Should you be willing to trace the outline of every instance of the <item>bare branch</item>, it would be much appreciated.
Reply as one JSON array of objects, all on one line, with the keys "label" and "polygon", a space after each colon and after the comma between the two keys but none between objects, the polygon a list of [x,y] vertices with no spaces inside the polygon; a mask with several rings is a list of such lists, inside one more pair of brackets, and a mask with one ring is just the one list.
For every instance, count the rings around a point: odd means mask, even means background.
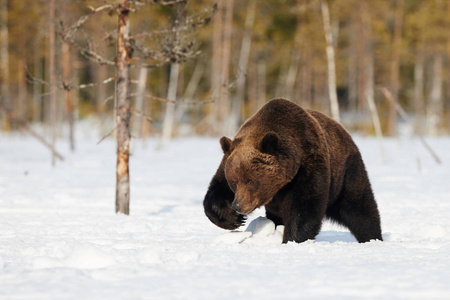
[{"label": "bare branch", "polygon": [[108,137],[112,135],[113,133],[117,128],[117,126],[115,127],[108,133],[101,138],[97,143],[97,145],[99,144]]},{"label": "bare branch", "polygon": [[83,89],[85,88],[97,86],[101,84],[106,84],[111,82],[115,80],[117,78],[113,77],[110,77],[98,83],[94,83],[82,84],[77,87],[75,87],[71,86],[71,89]]},{"label": "bare branch", "polygon": [[74,35],[81,26],[93,15],[108,8],[112,10],[117,6],[109,5],[111,4],[107,4],[100,7],[96,8],[89,6],[87,7],[91,10],[90,14],[84,15],[79,18],[74,24],[72,24],[66,32],[62,34],[62,38],[64,41],[72,43],[73,41],[73,37]]},{"label": "bare branch", "polygon": [[108,60],[104,58],[98,54],[94,52],[91,49],[87,48],[83,48],[85,49],[80,49],[80,53],[84,56],[89,59],[97,62],[101,64],[102,65],[115,65],[116,63],[114,61]]},{"label": "bare branch", "polygon": [[154,122],[153,121],[151,118],[142,112],[138,110],[134,109],[132,113],[133,113],[133,115],[140,117],[146,120],[150,123]]},{"label": "bare branch", "polygon": [[[404,120],[412,125],[412,122],[407,114],[398,102],[394,102],[393,97],[391,92],[388,88],[384,87],[378,87],[386,98],[391,104],[394,104],[394,106],[397,112]],[[438,164],[442,164],[442,162],[439,157],[426,141],[422,135],[423,134],[417,133],[418,136],[421,142],[425,148],[429,151],[431,155],[435,160]]]},{"label": "bare branch", "polygon": [[43,137],[40,135],[30,127],[26,121],[17,117],[14,112],[7,108],[3,105],[0,104],[0,110],[4,111],[9,119],[16,121],[18,125],[37,139],[46,147],[50,149],[50,150],[55,156],[56,157],[62,161],[64,161],[64,157],[56,151],[54,147]]},{"label": "bare branch", "polygon": [[[190,101],[188,102],[183,99],[179,100],[171,100],[159,97],[152,95],[145,94],[141,96],[148,99],[156,100],[162,102],[177,104],[182,105],[200,105],[207,104],[215,102],[214,100],[196,101]],[[139,94],[135,93],[133,93],[128,96],[130,97],[135,97]]]},{"label": "bare branch", "polygon": [[172,0],[168,1],[150,0],[152,1],[148,1],[140,2],[136,1],[134,2],[136,6],[154,5],[164,5],[162,6],[173,5],[179,3],[184,3],[188,1],[186,0]]}]

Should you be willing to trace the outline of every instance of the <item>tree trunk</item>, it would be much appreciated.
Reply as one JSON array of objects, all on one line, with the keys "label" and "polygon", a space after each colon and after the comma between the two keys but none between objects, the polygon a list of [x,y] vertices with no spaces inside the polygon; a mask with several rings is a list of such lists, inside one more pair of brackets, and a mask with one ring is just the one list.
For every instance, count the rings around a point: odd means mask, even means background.
[{"label": "tree trunk", "polygon": [[257,102],[256,100],[257,105],[255,111],[255,112],[264,105],[267,99],[266,92],[266,61],[264,57],[262,57],[257,60],[256,70],[257,86],[257,93],[256,91],[257,98]]},{"label": "tree trunk", "polygon": [[[38,122],[42,121],[41,117],[42,113],[42,99],[41,95],[42,91],[42,86],[40,82],[34,82],[33,87],[33,122]],[[34,76],[38,78],[43,78],[43,64],[41,54],[41,36],[37,36],[35,41],[34,56]]]},{"label": "tree trunk", "polygon": [[357,40],[356,43],[356,88],[357,102],[355,107],[357,114],[365,116],[366,114],[366,102],[367,104],[366,93],[367,85],[372,84],[368,82],[367,74],[368,75],[366,63],[367,63],[367,45],[369,38],[366,37],[366,30],[367,25],[365,19],[364,21],[366,11],[365,10],[368,3],[361,1],[356,4],[358,9],[357,20],[355,29],[357,34],[356,35]]},{"label": "tree trunk", "polygon": [[[55,0],[50,0],[49,7],[49,65],[50,101],[50,120],[51,138],[51,142],[52,148],[55,148],[56,138],[57,107],[56,98],[56,88],[55,65]],[[55,166],[56,162],[54,152],[52,152],[52,158],[51,156],[52,166]]]},{"label": "tree trunk", "polygon": [[336,84],[335,56],[333,42],[333,37],[327,0],[321,0],[321,7],[324,25],[325,36],[327,45],[326,50],[328,66],[328,88],[329,96],[331,104],[331,114],[334,119],[338,122],[340,121],[339,112],[339,106],[337,97]]},{"label": "tree trunk", "polygon": [[25,72],[27,64],[26,59],[24,54],[22,52],[21,56],[18,61],[18,70],[17,74],[18,76],[17,80],[18,86],[17,84],[18,89],[17,98],[17,104],[18,106],[16,112],[17,110],[18,117],[22,119],[27,120],[27,111],[28,113],[27,104],[27,93],[26,80],[26,76]]},{"label": "tree trunk", "polygon": [[[167,142],[171,139],[173,128],[174,119],[175,111],[175,103],[166,103],[166,109],[165,113],[163,126],[162,139],[160,142],[159,149],[162,149]],[[168,90],[167,98],[174,101],[176,100],[178,83],[179,69],[179,63],[175,63],[171,64],[169,85]]]},{"label": "tree trunk", "polygon": [[304,0],[297,0],[297,21],[294,42],[290,57],[290,62],[286,78],[285,94],[287,98],[297,103],[299,102],[299,95],[294,92],[297,79],[300,61],[300,53],[302,46],[302,24],[304,16],[302,15],[304,3],[303,5]]},{"label": "tree trunk", "polygon": [[443,56],[439,54],[435,54],[433,62],[433,73],[432,86],[429,100],[427,110],[427,134],[434,136],[438,135],[442,119],[443,102],[442,101],[442,74]]},{"label": "tree trunk", "polygon": [[400,67],[400,59],[401,43],[403,20],[404,4],[404,0],[396,0],[395,19],[393,39],[392,53],[391,64],[391,85],[392,103],[390,109],[388,123],[388,135],[393,136],[397,134],[397,117],[396,106],[398,102],[399,87]]},{"label": "tree trunk", "polygon": [[357,68],[358,64],[357,62],[358,54],[358,43],[359,39],[357,34],[359,25],[358,18],[358,14],[351,14],[350,19],[350,30],[356,34],[351,34],[349,38],[349,43],[348,52],[349,50],[348,59],[348,77],[347,81],[348,89],[348,110],[353,113],[356,113],[357,109],[358,89],[358,72]]},{"label": "tree trunk", "polygon": [[207,122],[210,124],[209,129],[215,134],[219,132],[220,122],[221,118],[220,113],[220,105],[219,105],[222,81],[222,70],[221,72],[222,62],[223,34],[223,0],[219,0],[217,1],[219,9],[216,15],[213,19],[212,61],[211,62],[211,89],[213,92],[212,98],[216,101],[215,102],[212,107],[212,110],[208,116],[209,121]]},{"label": "tree trunk", "polygon": [[223,37],[222,60],[222,64],[221,68],[222,74],[221,91],[219,95],[219,114],[221,117],[222,122],[221,125],[221,131],[228,135],[235,134],[231,131],[229,117],[230,112],[229,105],[229,87],[228,89],[229,81],[230,60],[231,46],[232,23],[234,0],[227,0],[226,3],[225,20],[224,18]]},{"label": "tree trunk", "polygon": [[252,59],[252,63],[249,64],[248,68],[248,72],[247,99],[247,111],[246,118],[250,117],[252,115],[257,111],[258,107],[259,96],[258,93],[258,89],[260,85],[260,77],[259,79],[260,73],[259,75],[260,70],[258,69],[257,65],[255,66],[256,63],[260,63],[253,60]]},{"label": "tree trunk", "polygon": [[119,5],[118,26],[117,55],[117,68],[116,89],[117,105],[116,109],[117,135],[117,142],[116,195],[116,211],[128,215],[129,213],[130,191],[129,168],[129,156],[130,134],[130,101],[128,96],[129,92],[129,4],[129,0],[122,0]]},{"label": "tree trunk", "polygon": [[367,3],[361,3],[361,11],[362,34],[362,39],[364,39],[365,49],[364,61],[365,69],[365,96],[371,116],[372,121],[379,143],[382,160],[385,163],[385,157],[384,153],[383,140],[381,125],[379,117],[374,98],[374,58],[372,42],[371,16],[368,10]]},{"label": "tree trunk", "polygon": [[245,30],[241,46],[238,68],[240,73],[237,82],[237,89],[235,98],[232,105],[232,126],[231,131],[236,132],[240,124],[242,115],[241,112],[242,103],[244,102],[245,94],[245,83],[248,72],[247,73],[248,65],[248,61],[250,52],[252,32],[255,18],[257,4],[256,0],[251,0],[248,7],[245,22]]},{"label": "tree trunk", "polygon": [[[75,151],[74,130],[74,114],[72,94],[71,90],[65,88],[64,92],[65,106],[65,110],[69,127],[69,143],[71,151]],[[70,48],[69,43],[63,42],[61,46],[61,60],[63,80],[65,86],[69,86],[71,83],[71,74],[72,72],[70,56]]]},{"label": "tree trunk", "polygon": [[[143,109],[144,97],[146,86],[148,72],[148,68],[141,68],[139,72],[139,74],[137,92],[135,104],[135,110],[137,113],[144,114]],[[141,137],[141,133],[143,118],[141,117],[134,117],[132,129],[135,137]]]},{"label": "tree trunk", "polygon": [[416,62],[414,66],[414,104],[415,118],[414,129],[416,134],[423,134],[423,124],[424,112],[423,114],[424,107],[423,103],[424,83],[424,56],[421,52],[417,56]]},{"label": "tree trunk", "polygon": [[[8,0],[0,0],[0,86],[0,104],[3,104],[6,108],[10,109],[9,78],[9,55],[8,48],[9,44],[8,23]],[[3,130],[9,130],[10,126],[9,120],[7,116],[3,114],[2,118],[3,124],[2,123]]]},{"label": "tree trunk", "polygon": [[307,108],[311,108],[312,104],[312,90],[313,80],[312,75],[313,71],[312,66],[312,57],[310,48],[306,45],[305,45],[301,54],[302,56],[302,60],[301,77],[300,75],[301,81],[301,93],[300,105],[301,105]]},{"label": "tree trunk", "polygon": [[[183,98],[186,102],[193,101],[193,98],[198,87],[201,79],[204,72],[205,67],[203,63],[201,62],[197,62],[193,73],[191,77],[184,93]],[[176,109],[175,117],[175,121],[176,123],[180,122],[184,113],[186,109],[186,105],[178,105]]]}]

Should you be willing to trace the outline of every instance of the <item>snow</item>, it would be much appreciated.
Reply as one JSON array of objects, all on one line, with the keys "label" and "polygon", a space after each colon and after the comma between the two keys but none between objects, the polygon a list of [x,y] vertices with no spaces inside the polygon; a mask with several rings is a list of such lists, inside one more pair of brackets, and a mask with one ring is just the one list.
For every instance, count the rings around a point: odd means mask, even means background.
[{"label": "snow", "polygon": [[150,140],[146,147],[138,140],[131,158],[131,216],[114,214],[115,176],[115,142],[109,138],[96,146],[97,136],[79,136],[76,153],[71,153],[65,140],[56,145],[67,159],[52,169],[48,150],[30,137],[2,134],[0,140],[0,299],[321,299],[450,299],[450,150],[450,138],[427,139],[444,163],[437,164],[417,138],[385,139],[384,144],[386,162],[382,162],[377,139],[355,137],[366,163],[381,214],[384,242],[376,241],[359,245],[347,229],[326,222],[314,242],[281,244],[281,227],[264,218],[264,210],[258,210],[251,215],[246,225],[233,232],[223,230],[210,223],[203,212],[202,201],[210,180],[222,158],[218,138],[189,138],[173,140],[163,151],[155,151],[157,141]]}]

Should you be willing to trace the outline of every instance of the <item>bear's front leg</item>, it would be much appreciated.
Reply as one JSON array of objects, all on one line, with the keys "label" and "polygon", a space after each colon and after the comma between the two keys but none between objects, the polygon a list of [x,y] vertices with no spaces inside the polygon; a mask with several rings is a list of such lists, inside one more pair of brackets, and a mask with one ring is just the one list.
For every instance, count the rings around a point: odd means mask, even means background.
[{"label": "bear's front leg", "polygon": [[318,181],[312,180],[299,180],[296,182],[291,182],[292,188],[284,192],[285,202],[290,204],[290,210],[285,212],[285,217],[283,217],[285,225],[283,237],[283,244],[292,241],[300,243],[310,239],[314,239],[320,231],[323,220],[325,216],[328,199],[328,188],[326,178],[321,180],[318,177]]},{"label": "bear's front leg", "polygon": [[206,194],[203,202],[205,213],[211,222],[224,229],[233,230],[238,228],[246,222],[246,216],[239,214],[232,209],[231,206],[235,196],[233,192],[229,187],[223,170],[223,164],[222,162],[219,168],[213,178]]}]

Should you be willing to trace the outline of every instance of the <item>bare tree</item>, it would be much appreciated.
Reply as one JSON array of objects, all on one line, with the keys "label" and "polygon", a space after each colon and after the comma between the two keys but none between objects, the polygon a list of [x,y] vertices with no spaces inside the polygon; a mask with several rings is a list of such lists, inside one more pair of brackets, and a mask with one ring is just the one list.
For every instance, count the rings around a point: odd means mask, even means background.
[{"label": "bare tree", "polygon": [[333,42],[333,34],[331,26],[330,15],[327,0],[321,0],[321,9],[323,18],[325,35],[327,47],[326,48],[328,67],[328,88],[329,96],[331,104],[331,110],[332,116],[336,121],[340,122],[339,110],[339,106],[337,97],[336,82],[336,77],[335,56]]},{"label": "bare tree", "polygon": [[433,60],[433,70],[432,85],[429,99],[427,107],[427,134],[435,136],[438,135],[441,121],[442,121],[442,112],[443,108],[442,93],[442,72],[443,59],[441,54],[435,54]]},{"label": "bare tree", "polygon": [[[129,70],[133,61],[140,61],[133,65],[139,68],[150,68],[159,67],[169,62],[173,62],[173,66],[177,67],[179,63],[198,54],[192,41],[187,41],[188,37],[187,32],[208,24],[216,11],[216,6],[203,17],[191,18],[180,26],[166,30],[160,30],[156,32],[144,32],[130,36],[129,14],[139,7],[147,5],[167,5],[180,4],[185,5],[186,0],[136,2],[129,0],[120,0],[114,4],[105,4],[97,8],[91,8],[91,13],[80,17],[77,21],[66,29],[62,23],[60,31],[63,41],[74,45],[84,57],[100,64],[115,66],[116,72],[114,79],[116,83],[116,89],[115,93],[116,127],[117,146],[116,187],[116,211],[125,214],[129,214],[130,208],[130,179],[129,164],[131,135],[130,130],[131,109],[130,98],[138,96],[171,103],[178,103],[173,99],[166,99],[151,95],[131,94],[129,86],[130,80],[130,74]],[[75,36],[78,30],[90,17],[102,11],[117,12],[118,18],[117,32],[113,34],[118,37],[116,45],[117,50],[115,59],[109,59],[94,51],[92,43],[89,39],[83,43],[76,41]],[[161,50],[147,49],[141,39],[155,34],[164,35],[161,44]],[[187,34],[184,43],[178,43],[178,37],[183,35]],[[96,84],[85,84],[77,88],[93,86]],[[155,64],[148,64],[142,61],[153,60]],[[103,83],[109,82],[113,79],[106,79]],[[70,89],[75,88],[70,86],[65,88]]]},{"label": "bare tree", "polygon": [[381,156],[384,163],[385,161],[385,157],[384,153],[383,140],[381,125],[374,97],[374,87],[375,83],[374,72],[374,57],[373,50],[372,39],[371,16],[366,2],[362,2],[360,8],[361,9],[360,13],[362,21],[362,33],[363,33],[361,38],[364,42],[365,48],[364,62],[365,68],[365,73],[366,83],[364,88],[365,90],[365,98],[366,98],[375,132],[379,142]]},{"label": "bare tree", "polygon": [[[64,89],[65,109],[67,119],[69,126],[69,144],[71,151],[75,151],[74,130],[74,113],[73,104],[72,93],[70,89]],[[70,85],[71,75],[72,70],[71,66],[70,53],[70,45],[66,42],[61,43],[61,64],[62,68],[63,84],[65,87]]]},{"label": "bare tree", "polygon": [[416,61],[414,67],[414,98],[413,105],[414,103],[415,118],[414,129],[417,134],[422,133],[423,119],[424,114],[423,111],[424,107],[423,103],[424,99],[423,95],[424,91],[424,68],[425,62],[424,55],[421,51],[417,54]]},{"label": "bare tree", "polygon": [[[52,148],[55,148],[56,138],[57,105],[56,100],[56,92],[55,87],[56,83],[55,70],[55,0],[50,0],[49,5],[49,20],[48,18],[49,26],[49,79],[50,83],[49,87],[50,99],[50,120],[51,138],[51,142]],[[52,166],[55,166],[56,162],[54,152],[52,152],[52,159],[51,157]]]},{"label": "bare tree", "polygon": [[[173,33],[168,46],[173,48],[177,47],[181,47],[182,42],[178,28],[184,25],[185,21],[186,13],[186,2],[180,2],[175,5],[173,17]],[[175,117],[175,103],[166,103],[166,108],[163,125],[162,139],[160,141],[159,148],[162,149],[165,143],[171,139],[172,135]],[[170,68],[170,77],[168,90],[167,99],[175,101],[177,96],[178,81],[180,69],[180,62],[174,58]]]},{"label": "bare tree", "polygon": [[129,0],[120,0],[118,7],[118,27],[117,50],[117,56],[116,103],[116,120],[117,142],[117,157],[116,180],[116,211],[125,214],[129,214],[130,191],[129,168],[130,140],[131,136],[130,131],[130,109],[129,88],[129,61],[130,57],[129,36],[129,15],[130,9],[129,4]]},{"label": "bare tree", "polygon": [[[10,103],[9,102],[9,57],[8,47],[9,43],[8,24],[8,0],[0,0],[0,91],[1,93],[0,98],[1,102],[5,107],[9,107]],[[4,117],[4,125],[9,126],[8,118]]]},{"label": "bare tree", "polygon": [[230,62],[231,46],[232,24],[233,14],[234,0],[227,0],[225,14],[223,30],[224,30],[223,35],[222,64],[221,70],[223,75],[221,77],[223,81],[220,85],[219,101],[219,115],[221,116],[222,124],[222,130],[225,134],[230,135],[235,134],[230,127],[229,112],[230,112],[228,99],[229,95],[228,88],[229,84]]},{"label": "bare tree", "polygon": [[237,80],[237,89],[235,98],[232,104],[232,124],[231,131],[236,132],[238,128],[240,122],[241,116],[241,107],[245,97],[245,84],[247,76],[248,62],[250,52],[251,44],[252,33],[256,12],[257,4],[256,0],[251,0],[248,7],[245,22],[245,28],[240,51],[240,55],[238,65],[238,70],[240,74]]},{"label": "bare tree", "polygon": [[392,103],[390,109],[388,123],[388,135],[392,136],[397,134],[396,130],[397,117],[396,106],[398,102],[399,87],[400,69],[400,57],[401,43],[403,22],[404,4],[404,0],[397,0],[396,4],[394,20],[394,29],[392,45],[391,70],[391,83]]}]

